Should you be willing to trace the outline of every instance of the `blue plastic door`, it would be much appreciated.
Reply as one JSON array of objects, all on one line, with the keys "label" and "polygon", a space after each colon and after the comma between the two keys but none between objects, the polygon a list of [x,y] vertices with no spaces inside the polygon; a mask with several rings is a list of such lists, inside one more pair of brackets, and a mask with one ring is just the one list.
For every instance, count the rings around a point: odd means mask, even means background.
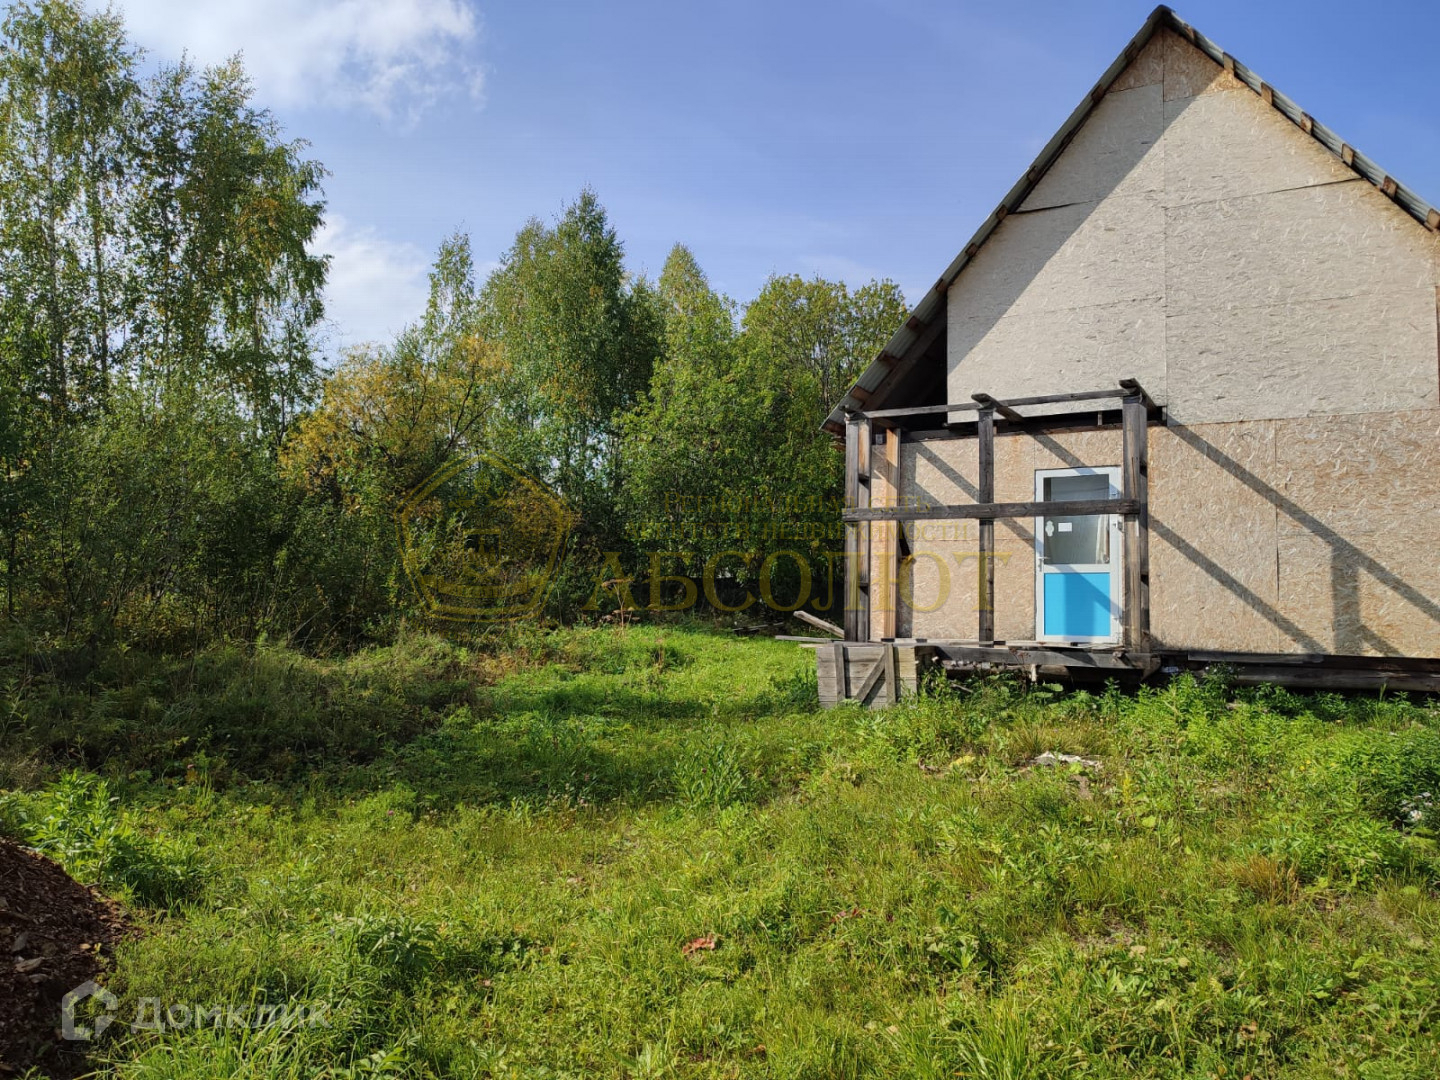
[{"label": "blue plastic door", "polygon": [[[1037,636],[1043,641],[1087,643],[1118,641],[1120,614],[1119,578],[1121,530],[1116,515],[1042,515],[1036,518],[1037,588]],[[1104,467],[1038,471],[1036,475],[1036,499],[1041,502],[1118,499],[1119,468]]]}]

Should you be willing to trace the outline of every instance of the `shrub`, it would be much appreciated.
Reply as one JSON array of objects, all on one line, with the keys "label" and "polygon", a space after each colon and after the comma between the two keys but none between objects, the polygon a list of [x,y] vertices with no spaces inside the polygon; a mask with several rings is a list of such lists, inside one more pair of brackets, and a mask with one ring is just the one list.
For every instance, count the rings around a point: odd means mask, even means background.
[{"label": "shrub", "polygon": [[1391,827],[1366,816],[1343,811],[1317,820],[1306,814],[1283,814],[1268,822],[1253,850],[1285,866],[1292,867],[1303,882],[1325,879],[1353,888],[1371,885],[1380,876],[1423,871],[1421,854],[1410,846],[1411,842]]},{"label": "shrub", "polygon": [[28,845],[60,863],[71,876],[84,883],[125,890],[137,902],[145,906],[168,907],[193,897],[204,881],[203,865],[193,849],[171,840],[146,837],[125,821],[105,781],[74,770],[43,791],[31,795],[9,794],[0,803],[0,818]]}]

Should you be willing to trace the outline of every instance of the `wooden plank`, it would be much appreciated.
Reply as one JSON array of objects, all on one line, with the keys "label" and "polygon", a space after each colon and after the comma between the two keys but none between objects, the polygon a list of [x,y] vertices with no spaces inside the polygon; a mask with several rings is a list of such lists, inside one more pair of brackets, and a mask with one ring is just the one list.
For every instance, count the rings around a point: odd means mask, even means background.
[{"label": "wooden plank", "polygon": [[1134,396],[1139,398],[1147,412],[1158,411],[1158,406],[1135,378],[1119,379],[1119,385],[1126,396]]},{"label": "wooden plank", "polygon": [[[1095,414],[1067,413],[1061,416],[1029,418],[1009,423],[1004,433],[1013,435],[1017,433],[1048,434],[1102,430],[1120,430],[1121,424],[1118,409],[1104,409],[1099,423]],[[912,442],[955,441],[972,439],[976,435],[969,429],[970,425],[956,423],[945,429],[905,427],[906,437]],[[1151,424],[1161,424],[1160,419],[1153,419]]]},{"label": "wooden plank", "polygon": [[844,567],[843,637],[848,640],[858,640],[859,606],[859,586],[858,567],[860,526],[850,521],[849,514],[860,510],[859,463],[861,424],[858,418],[849,418],[846,423],[844,504],[846,508]]},{"label": "wooden plank", "polygon": [[1087,516],[1136,513],[1140,507],[1137,501],[1122,498],[1110,500],[1065,500],[1049,502],[983,503],[922,507],[903,507],[890,510],[878,509],[845,510],[843,517],[846,522],[889,520],[900,521],[950,519],[986,519],[1032,517],[1042,513],[1057,516]]},{"label": "wooden plank", "polygon": [[[1122,389],[1090,391],[1007,399],[1006,404],[1012,408],[1083,402],[1122,398],[1126,394]],[[984,406],[976,401],[936,405],[874,410],[858,414],[870,420],[900,418],[957,412],[977,411]]]},{"label": "wooden plank", "polygon": [[1213,650],[1187,650],[1183,652],[1161,654],[1165,662],[1183,663],[1234,664],[1299,665],[1349,669],[1393,671],[1399,673],[1434,674],[1440,675],[1440,659],[1391,656],[1372,656],[1308,653],[1281,654],[1240,652]]},{"label": "wooden plank", "polygon": [[1124,399],[1122,440],[1123,448],[1123,497],[1136,503],[1136,512],[1125,515],[1123,553],[1123,632],[1126,646],[1136,649],[1149,648],[1148,522],[1147,443],[1147,414],[1142,396],[1137,395]]},{"label": "wooden plank", "polygon": [[[858,570],[857,631],[852,640],[864,642],[871,640],[871,526],[869,520],[860,523]],[[872,426],[869,420],[861,418],[858,435],[860,440],[858,464],[859,496],[857,504],[870,507],[873,445],[872,438]]]},{"label": "wooden plank", "polygon": [[1440,692],[1440,675],[1429,674],[1300,667],[1284,665],[1247,665],[1230,671],[1230,680],[1237,685],[1275,684],[1300,689]]},{"label": "wooden plank", "polygon": [[885,665],[883,657],[877,657],[853,694],[848,695],[851,699],[865,705],[870,695],[885,672]]},{"label": "wooden plank", "polygon": [[1022,421],[1026,418],[1009,405],[1003,402],[998,401],[989,395],[977,393],[972,397],[982,406],[981,415],[987,410],[991,410],[1007,420],[1016,421]]},{"label": "wooden plank", "polygon": [[[1136,493],[1140,506],[1137,514],[1139,555],[1138,559],[1140,587],[1138,624],[1139,640],[1134,647],[1147,649],[1151,648],[1151,582],[1149,546],[1150,534],[1148,484],[1149,467],[1147,414],[1134,420],[1135,440],[1138,444],[1138,489]],[[1142,408],[1147,399],[1142,393]]]},{"label": "wooden plank", "polygon": [[843,639],[845,635],[844,629],[801,609],[790,613],[799,620],[824,631],[836,637]]},{"label": "wooden plank", "polygon": [[899,687],[896,675],[896,649],[893,645],[886,647],[884,658],[885,671],[884,673],[885,685],[888,692],[888,699],[890,703],[897,703],[900,699]]},{"label": "wooden plank", "polygon": [[[900,542],[898,521],[883,521],[873,524],[876,561],[879,578],[878,587],[872,589],[872,603],[879,618],[879,636],[883,638],[895,637],[898,618],[897,603]],[[896,507],[899,499],[900,435],[898,428],[886,430],[883,460],[876,472],[876,479],[872,484],[871,506]]]},{"label": "wooden plank", "polygon": [[[980,520],[979,527],[978,577],[978,640],[983,647],[994,643],[994,518]],[[994,443],[995,413],[992,408],[981,408],[978,419],[978,469],[977,504],[994,504]]]},{"label": "wooden plank", "polygon": [[848,698],[848,670],[845,646],[839,642],[832,646],[836,674],[835,681],[836,702],[842,702]]},{"label": "wooden plank", "polygon": [[832,708],[838,701],[835,684],[835,661],[833,652],[824,646],[816,648],[817,695],[822,708]]}]

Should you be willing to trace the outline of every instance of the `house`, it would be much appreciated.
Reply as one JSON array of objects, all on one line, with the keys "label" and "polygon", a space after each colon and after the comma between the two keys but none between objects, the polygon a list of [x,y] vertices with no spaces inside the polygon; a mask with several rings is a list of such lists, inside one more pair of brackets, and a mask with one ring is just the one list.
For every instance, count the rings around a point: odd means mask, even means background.
[{"label": "house", "polygon": [[819,648],[822,698],[886,701],[925,653],[955,669],[1011,665],[1029,671],[1136,675],[1230,664],[1237,679],[1303,686],[1440,690],[1440,460],[1439,213],[1164,6],[1159,7],[824,422],[846,444],[848,564],[845,642]]}]

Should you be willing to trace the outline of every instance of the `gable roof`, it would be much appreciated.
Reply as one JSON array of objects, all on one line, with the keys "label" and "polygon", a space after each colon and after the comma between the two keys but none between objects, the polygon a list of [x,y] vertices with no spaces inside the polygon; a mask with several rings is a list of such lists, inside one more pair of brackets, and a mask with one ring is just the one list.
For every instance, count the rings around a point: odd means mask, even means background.
[{"label": "gable roof", "polygon": [[911,312],[905,324],[901,326],[828,415],[822,428],[835,434],[843,434],[846,414],[864,409],[917,347],[926,347],[935,338],[935,320],[945,319],[945,299],[948,289],[1007,215],[1018,209],[1063,152],[1110,87],[1160,29],[1166,28],[1183,37],[1363,178],[1371,182],[1411,216],[1432,231],[1440,231],[1440,212],[1303,110],[1298,105],[1176,15],[1167,5],[1158,6],[1001,202]]}]

